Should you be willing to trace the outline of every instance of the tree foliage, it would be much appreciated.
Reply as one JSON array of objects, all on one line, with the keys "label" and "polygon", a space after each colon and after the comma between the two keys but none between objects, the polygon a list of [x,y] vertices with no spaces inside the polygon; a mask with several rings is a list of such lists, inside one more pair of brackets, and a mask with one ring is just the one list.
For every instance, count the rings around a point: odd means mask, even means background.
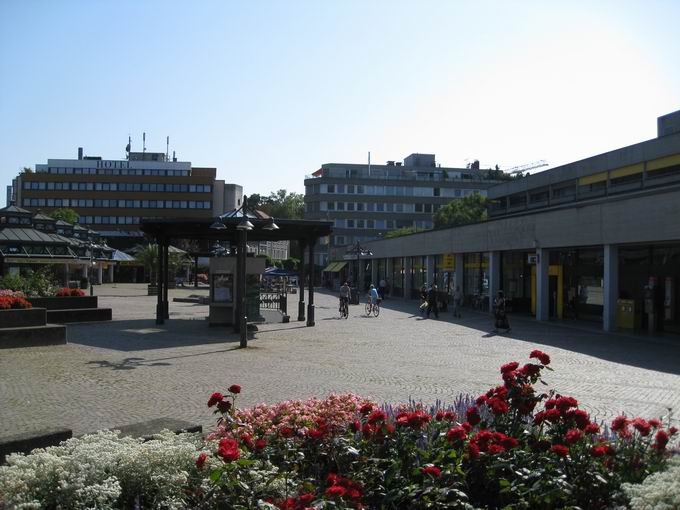
[{"label": "tree foliage", "polygon": [[70,208],[60,208],[53,211],[50,216],[57,220],[61,220],[69,223],[74,224],[78,223],[79,217],[78,213],[74,210]]},{"label": "tree foliage", "polygon": [[434,214],[433,220],[436,228],[449,227],[457,226],[485,220],[487,217],[487,209],[488,199],[476,192],[454,201],[442,207]]},{"label": "tree foliage", "polygon": [[[144,266],[150,278],[151,285],[157,284],[158,244],[149,244],[139,248],[134,254],[135,259]],[[172,280],[182,266],[187,260],[185,254],[179,253],[168,253],[168,276]]]},{"label": "tree foliage", "polygon": [[383,237],[384,239],[399,237],[412,234],[426,230],[421,228],[411,227],[404,227],[399,229],[393,230],[386,232]]},{"label": "tree foliage", "polygon": [[259,194],[253,194],[248,197],[248,203],[249,207],[260,210],[275,218],[296,219],[302,219],[304,212],[304,195],[293,192],[288,193],[285,189],[281,189],[271,193],[265,197]]}]

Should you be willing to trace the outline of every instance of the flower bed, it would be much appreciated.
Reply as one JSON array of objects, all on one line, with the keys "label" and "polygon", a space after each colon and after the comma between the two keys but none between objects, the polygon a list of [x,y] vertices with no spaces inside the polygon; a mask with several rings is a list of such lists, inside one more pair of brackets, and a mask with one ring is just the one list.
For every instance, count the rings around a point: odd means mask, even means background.
[{"label": "flower bed", "polygon": [[68,441],[66,448],[42,450],[28,456],[9,456],[9,466],[0,468],[0,490],[10,506],[37,501],[45,506],[117,508],[133,506],[161,508],[260,508],[279,509],[416,508],[606,508],[655,501],[674,501],[671,494],[665,500],[654,492],[660,486],[676,487],[679,468],[666,471],[670,443],[677,430],[657,419],[618,417],[607,427],[593,421],[574,398],[535,386],[549,369],[550,356],[534,350],[528,363],[511,362],[501,367],[502,384],[475,399],[461,396],[455,406],[426,408],[414,403],[392,407],[349,394],[238,410],[235,405],[242,388],[233,384],[225,394],[215,392],[207,403],[218,415],[218,427],[204,443],[191,435],[150,445],[151,456],[140,443],[104,434]]},{"label": "flower bed", "polygon": [[56,291],[55,297],[81,297],[85,296],[85,292],[78,288],[61,288]]},{"label": "flower bed", "polygon": [[0,310],[19,309],[27,309],[32,307],[32,304],[28,301],[22,296],[11,296],[8,295],[0,297]]}]

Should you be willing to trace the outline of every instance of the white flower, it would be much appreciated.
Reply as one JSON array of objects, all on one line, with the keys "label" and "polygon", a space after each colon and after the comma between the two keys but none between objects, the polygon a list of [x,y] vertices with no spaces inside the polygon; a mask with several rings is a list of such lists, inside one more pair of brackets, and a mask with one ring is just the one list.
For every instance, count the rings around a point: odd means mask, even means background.
[{"label": "white flower", "polygon": [[675,510],[680,509],[680,456],[675,456],[669,462],[666,470],[651,475],[645,479],[643,483],[639,484],[624,484],[622,487],[630,499],[630,508],[640,510]]}]

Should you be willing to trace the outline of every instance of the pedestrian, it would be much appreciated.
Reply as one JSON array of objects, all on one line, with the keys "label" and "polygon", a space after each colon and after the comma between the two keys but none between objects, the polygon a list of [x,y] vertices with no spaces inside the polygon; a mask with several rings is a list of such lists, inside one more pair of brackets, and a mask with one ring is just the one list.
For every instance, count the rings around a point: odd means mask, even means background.
[{"label": "pedestrian", "polygon": [[427,302],[428,295],[427,286],[423,285],[420,290],[420,295],[421,303],[419,309],[420,313],[422,317],[425,317],[425,312],[428,306],[428,300]]},{"label": "pedestrian", "polygon": [[381,299],[384,299],[386,287],[386,281],[384,278],[379,281],[379,294]]},{"label": "pedestrian", "polygon": [[499,290],[496,297],[494,301],[494,332],[498,332],[499,329],[505,329],[507,334],[511,329],[507,316],[506,309],[506,301],[503,294],[503,291]]},{"label": "pedestrian", "polygon": [[461,319],[461,312],[460,312],[462,301],[462,294],[460,290],[459,286],[456,286],[452,296],[453,306],[453,316]]},{"label": "pedestrian", "polygon": [[434,312],[435,318],[438,318],[438,314],[439,308],[437,300],[437,285],[434,283],[428,292],[427,299],[427,318],[431,317],[430,316],[431,312]]}]

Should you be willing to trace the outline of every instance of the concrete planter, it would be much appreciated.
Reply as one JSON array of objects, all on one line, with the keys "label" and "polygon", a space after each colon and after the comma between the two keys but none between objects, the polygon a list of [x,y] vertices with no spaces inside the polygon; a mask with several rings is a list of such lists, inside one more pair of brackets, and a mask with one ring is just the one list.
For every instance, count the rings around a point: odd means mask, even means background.
[{"label": "concrete planter", "polygon": [[35,307],[41,307],[50,310],[82,309],[97,308],[98,306],[98,300],[97,296],[68,296],[64,297],[33,297],[28,299],[33,305]]},{"label": "concrete planter", "polygon": [[34,307],[29,309],[18,309],[0,310],[0,329],[29,327],[34,326],[41,326],[46,324],[46,309]]}]

